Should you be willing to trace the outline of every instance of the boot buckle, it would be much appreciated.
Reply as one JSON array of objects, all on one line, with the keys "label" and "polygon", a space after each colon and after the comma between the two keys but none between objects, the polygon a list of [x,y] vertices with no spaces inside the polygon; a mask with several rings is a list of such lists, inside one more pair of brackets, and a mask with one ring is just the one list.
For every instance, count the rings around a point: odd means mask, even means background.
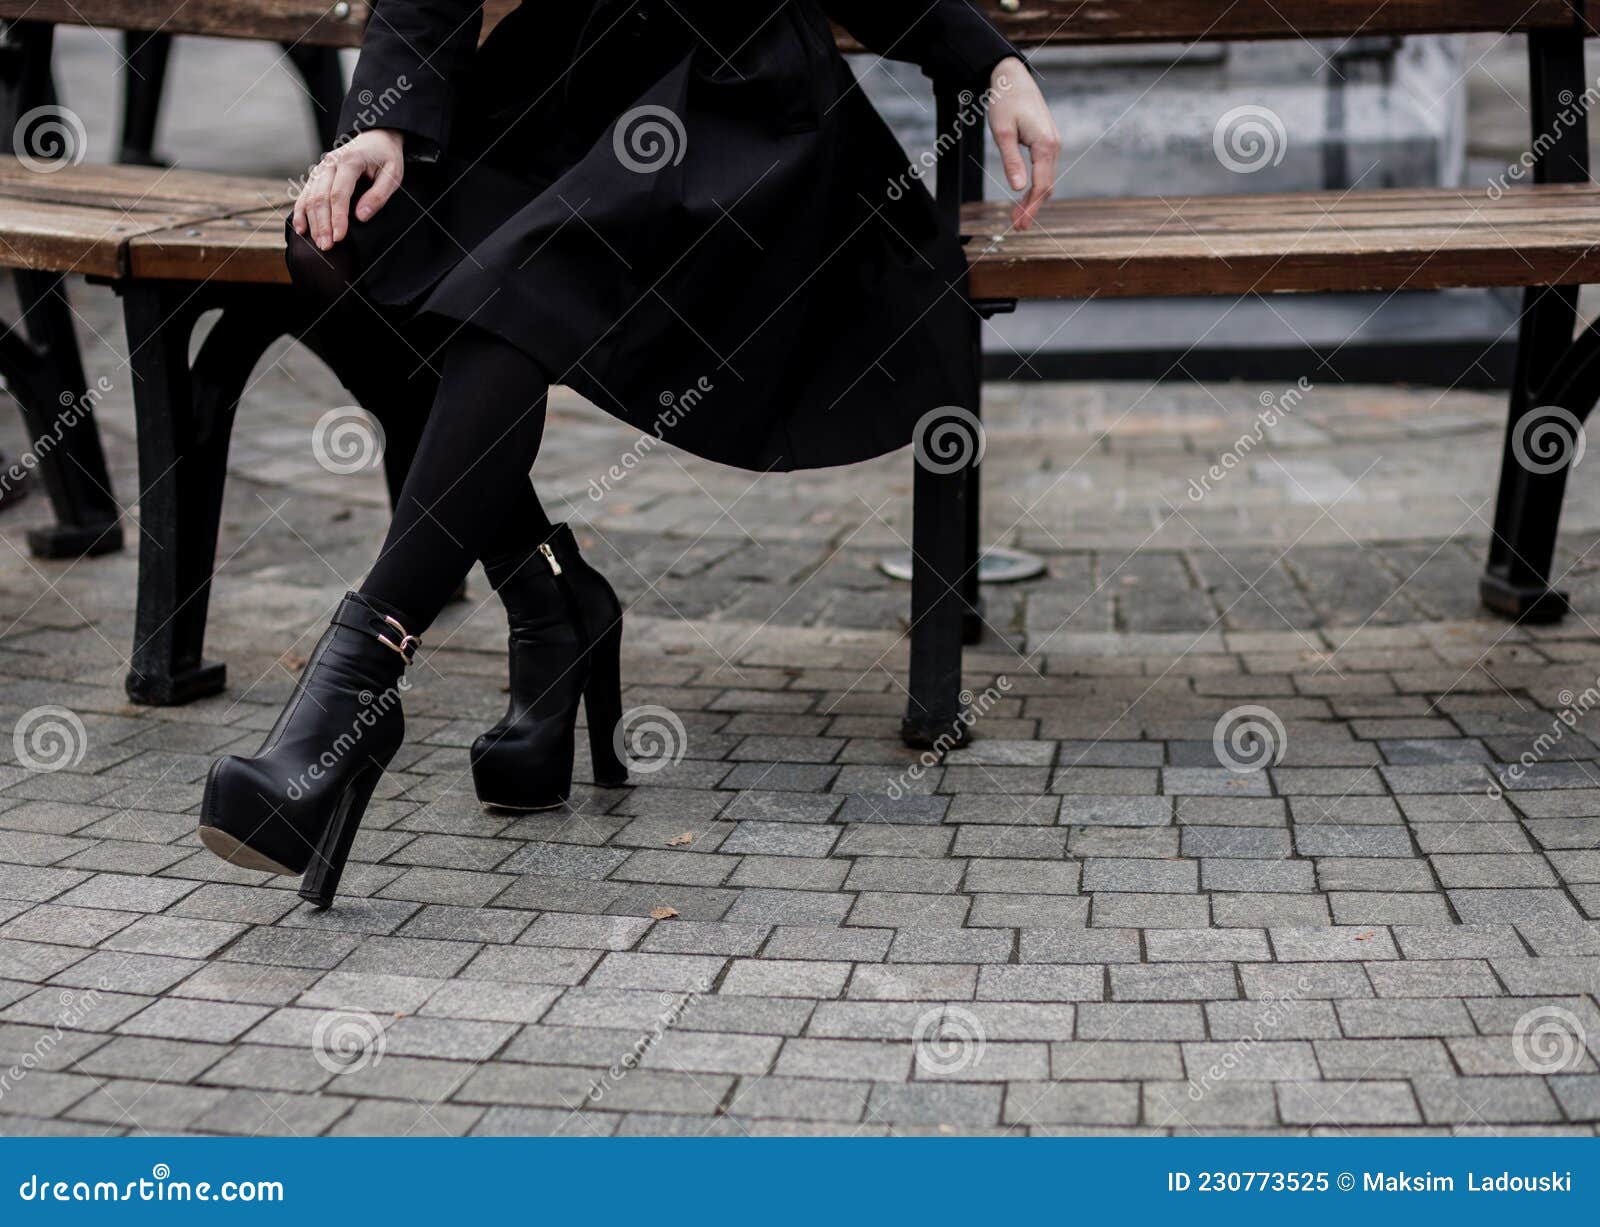
[{"label": "boot buckle", "polygon": [[408,633],[400,622],[392,616],[384,615],[382,620],[396,630],[401,637],[398,643],[381,633],[376,635],[378,641],[401,655],[408,666],[412,661],[416,651],[421,644],[421,638]]}]

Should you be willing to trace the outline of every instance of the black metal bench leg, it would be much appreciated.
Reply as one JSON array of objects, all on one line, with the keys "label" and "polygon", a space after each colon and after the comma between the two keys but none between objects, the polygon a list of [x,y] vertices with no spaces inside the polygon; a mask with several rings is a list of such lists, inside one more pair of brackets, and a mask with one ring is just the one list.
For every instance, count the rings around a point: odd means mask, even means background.
[{"label": "black metal bench leg", "polygon": [[976,644],[981,640],[986,623],[984,597],[981,589],[979,563],[982,548],[980,523],[981,501],[981,460],[965,470],[963,550],[960,590],[962,605],[962,639],[965,644]]},{"label": "black metal bench leg", "polygon": [[219,505],[225,465],[226,435],[219,455],[216,438],[198,418],[187,350],[199,310],[159,285],[130,285],[122,291],[133,378],[140,480],[140,558],[133,653],[126,681],[127,694],[136,703],[171,706],[222,691],[225,681],[224,665],[204,662],[201,654],[218,522],[206,509]]},{"label": "black metal bench leg", "polygon": [[345,92],[345,83],[337,49],[296,43],[284,43],[284,50],[305,84],[309,93],[321,149],[331,149],[340,134],[338,122]]},{"label": "black metal bench leg", "polygon": [[113,495],[94,413],[95,404],[105,390],[88,388],[61,276],[21,270],[14,275],[22,315],[21,326],[8,329],[0,340],[0,368],[20,406],[29,439],[26,468],[36,468],[43,479],[58,523],[28,532],[30,551],[40,558],[72,558],[110,553],[122,548],[121,512]]},{"label": "black metal bench leg", "polygon": [[126,32],[123,37],[123,109],[119,161],[130,164],[158,166],[166,164],[153,151],[172,40],[170,35],[157,32]]},{"label": "black metal bench leg", "polygon": [[962,617],[965,606],[960,588],[965,554],[965,508],[969,469],[941,473],[919,463],[914,478],[913,509],[910,694],[901,736],[906,745],[919,748],[953,748],[967,741],[967,726],[961,718]]},{"label": "black metal bench leg", "polygon": [[215,304],[188,285],[134,284],[123,287],[139,444],[141,528],[140,561],[133,655],[125,687],[135,703],[172,706],[222,691],[226,679],[223,664],[205,662],[202,653],[221,512],[231,425],[246,381],[267,345],[283,332],[284,309],[274,295],[254,294],[243,307],[224,308],[191,366],[188,360],[189,338],[202,311]]},{"label": "black metal bench leg", "polygon": [[1559,620],[1569,608],[1568,596],[1550,585],[1561,506],[1569,471],[1580,452],[1582,425],[1600,397],[1600,326],[1599,322],[1586,329],[1554,365],[1538,396],[1517,397],[1509,417],[1489,563],[1479,589],[1487,607],[1520,621],[1549,622]]},{"label": "black metal bench leg", "polygon": [[[1516,369],[1510,401],[1488,565],[1480,584],[1480,597],[1490,609],[1519,620],[1543,623],[1559,620],[1569,609],[1567,594],[1551,589],[1550,580],[1561,502],[1581,426],[1599,394],[1593,387],[1594,329],[1573,341],[1579,290],[1576,286],[1534,287],[1525,292]],[[1571,103],[1586,87],[1584,35],[1577,29],[1533,32],[1528,37],[1531,129],[1535,139],[1534,180],[1539,183],[1584,182],[1588,179],[1587,117]]]},{"label": "black metal bench leg", "polygon": [[[166,163],[153,152],[173,37],[163,33],[129,32],[124,34],[123,115],[119,160],[131,164],[160,166]],[[331,148],[339,133],[338,122],[345,86],[337,49],[284,42],[283,50],[308,88],[319,140],[323,149]]]}]

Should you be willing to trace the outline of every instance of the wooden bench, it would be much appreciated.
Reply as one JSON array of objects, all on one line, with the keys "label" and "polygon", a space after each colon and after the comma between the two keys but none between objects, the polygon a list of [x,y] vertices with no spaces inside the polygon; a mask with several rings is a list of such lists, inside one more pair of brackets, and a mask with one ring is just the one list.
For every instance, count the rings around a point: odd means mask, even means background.
[{"label": "wooden bench", "polygon": [[[1009,232],[1007,205],[984,203],[983,129],[960,122],[959,82],[938,89],[938,130],[958,138],[937,169],[940,205],[960,219],[969,257],[976,345],[982,318],[1010,309],[1021,299],[1170,295],[1204,296],[1522,286],[1525,292],[1492,537],[1479,595],[1489,609],[1515,619],[1548,623],[1567,613],[1568,597],[1551,585],[1554,547],[1572,445],[1558,466],[1519,463],[1536,431],[1578,429],[1600,395],[1600,326],[1576,332],[1578,287],[1600,277],[1600,189],[1589,184],[1584,40],[1600,31],[1597,0],[1180,0],[984,0],[994,19],[1021,47],[1497,32],[1526,37],[1530,77],[1531,183],[1501,192],[1455,188],[1055,202],[1029,233]],[[984,626],[978,583],[978,468],[951,473],[918,468],[915,479],[910,697],[902,735],[912,745],[951,745],[965,739],[959,702],[961,643],[977,641]]]},{"label": "wooden bench", "polygon": [[[1511,444],[1551,404],[1581,423],[1600,393],[1600,335],[1590,328],[1575,339],[1577,286],[1600,278],[1600,190],[1587,185],[1587,126],[1570,104],[1585,94],[1583,39],[1594,31],[1586,0],[983,0],[997,23],[1021,46],[1500,31],[1527,39],[1533,89],[1534,182],[1497,198],[1467,188],[1183,199],[1058,202],[1028,234],[1008,233],[1005,205],[984,203],[983,126],[960,122],[963,89],[981,93],[983,82],[940,82],[937,127],[959,138],[938,166],[937,197],[968,238],[975,346],[982,317],[1010,309],[1018,299],[1173,294],[1203,295],[1502,286],[1527,286],[1520,353],[1483,600],[1505,616],[1546,621],[1563,615],[1567,599],[1550,585],[1565,467],[1535,473],[1514,461]],[[0,263],[49,277],[76,270],[112,284],[123,297],[133,369],[141,480],[141,569],[129,693],[137,702],[174,703],[221,689],[224,670],[201,657],[229,428],[248,371],[274,338],[292,332],[331,362],[338,354],[295,310],[282,263],[283,184],[200,174],[78,166],[45,177],[10,169],[0,176]],[[947,472],[919,466],[915,472],[910,697],[902,732],[908,744],[950,746],[965,738],[959,702],[962,643],[983,627],[978,590],[978,468]],[[254,11],[249,34],[334,46],[357,44],[366,7],[268,0],[249,5],[218,0],[0,0],[0,16],[27,20],[11,30],[48,60],[50,22],[204,34],[234,33],[242,9]],[[187,351],[196,320],[214,306],[223,311],[191,363]]]}]

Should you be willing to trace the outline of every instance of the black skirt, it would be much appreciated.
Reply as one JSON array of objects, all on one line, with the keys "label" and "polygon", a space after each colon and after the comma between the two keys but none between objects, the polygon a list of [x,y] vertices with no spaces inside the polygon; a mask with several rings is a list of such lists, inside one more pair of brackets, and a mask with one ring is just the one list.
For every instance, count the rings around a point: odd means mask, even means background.
[{"label": "black skirt", "polygon": [[[977,373],[962,251],[836,49],[824,10],[813,0],[742,5],[734,17],[715,5],[598,2],[518,8],[477,48],[475,19],[446,30],[441,0],[382,0],[370,27],[345,117],[345,128],[395,127],[408,133],[405,184],[373,221],[351,228],[362,290],[381,303],[476,325],[520,347],[560,382],[634,426],[702,456],[756,471],[819,467],[868,459],[907,444],[924,415],[947,406],[975,408]],[[964,0],[940,0],[918,47],[931,70],[977,76],[1012,50]],[[873,23],[895,3],[878,0],[862,40],[885,40]]]}]

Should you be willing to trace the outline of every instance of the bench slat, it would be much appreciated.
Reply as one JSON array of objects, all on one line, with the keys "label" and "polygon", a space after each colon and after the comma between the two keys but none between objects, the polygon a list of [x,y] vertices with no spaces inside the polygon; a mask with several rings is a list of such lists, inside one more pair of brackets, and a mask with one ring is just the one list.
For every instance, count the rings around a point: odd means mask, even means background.
[{"label": "bench slat", "polygon": [[0,0],[0,18],[115,29],[294,41],[311,45],[357,46],[371,7],[362,0],[353,0],[345,17],[335,16],[335,0]]},{"label": "bench slat", "polygon": [[0,267],[78,273],[91,276],[114,277],[123,273],[122,261],[128,242],[140,233],[168,228],[183,223],[184,215],[171,211],[130,212],[121,209],[74,206],[25,200],[0,200]]},{"label": "bench slat", "polygon": [[279,204],[292,198],[288,181],[228,175],[208,172],[120,165],[82,164],[46,174],[33,170],[11,156],[0,156],[0,198],[133,210],[175,209],[192,216],[212,216],[219,213]]},{"label": "bench slat", "polygon": [[983,6],[999,27],[1018,45],[1098,44],[1152,41],[1254,40],[1328,36],[1521,31],[1549,28],[1572,28],[1576,19],[1570,0],[1214,0],[1022,0],[1015,13],[1003,10],[998,0],[983,0]]},{"label": "bench slat", "polygon": [[968,206],[963,215],[974,296],[982,298],[1073,298],[1160,295],[1228,296],[1258,292],[1316,292],[1589,283],[1600,279],[1600,189],[1586,184],[1514,189],[1496,202],[1480,190],[1413,189],[1404,209],[1388,208],[1387,193],[1311,193],[1288,197],[1205,197],[1153,202],[1065,201],[1046,206],[1037,229],[1008,234],[1009,209],[996,203]]},{"label": "bench slat", "polygon": [[143,233],[131,239],[127,260],[130,276],[187,281],[207,280],[249,284],[290,284],[285,261],[284,220],[288,211],[280,208],[253,210],[240,215]]},{"label": "bench slat", "polygon": [[[1021,0],[1014,12],[1004,9],[999,0],[980,0],[992,19],[1019,46],[1175,41],[1250,40],[1325,36],[1518,31],[1571,28],[1577,20],[1572,0]],[[287,40],[314,45],[357,46],[372,6],[365,0],[351,0],[342,18],[330,0],[0,0],[0,18],[185,34]],[[515,0],[488,0],[485,30],[516,5]],[[855,42],[839,31],[840,47],[857,51]],[[1592,18],[1595,0],[1582,0]]]}]

